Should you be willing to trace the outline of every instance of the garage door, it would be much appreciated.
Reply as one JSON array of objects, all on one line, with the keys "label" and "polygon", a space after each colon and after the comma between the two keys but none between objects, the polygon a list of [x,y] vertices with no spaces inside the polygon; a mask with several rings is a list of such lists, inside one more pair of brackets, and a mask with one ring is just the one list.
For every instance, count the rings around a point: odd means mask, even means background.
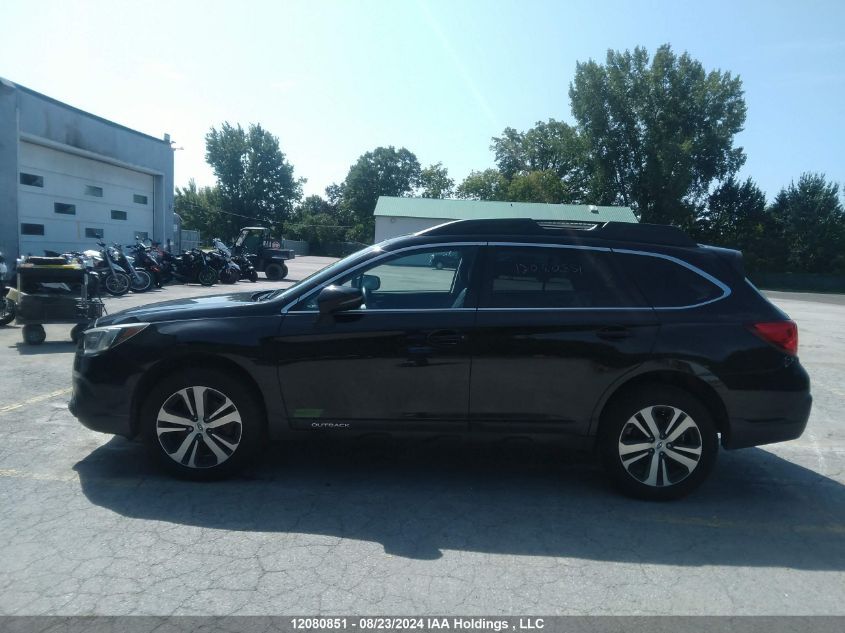
[{"label": "garage door", "polygon": [[19,213],[21,254],[42,255],[45,249],[61,252],[97,248],[96,242],[100,239],[125,245],[133,242],[136,235],[153,237],[153,176],[27,142],[20,142],[19,162],[18,209]]}]

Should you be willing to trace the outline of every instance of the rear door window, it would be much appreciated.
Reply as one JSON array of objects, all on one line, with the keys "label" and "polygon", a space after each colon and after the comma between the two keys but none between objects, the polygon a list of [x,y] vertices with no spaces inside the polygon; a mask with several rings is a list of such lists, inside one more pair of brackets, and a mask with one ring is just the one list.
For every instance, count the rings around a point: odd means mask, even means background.
[{"label": "rear door window", "polygon": [[703,275],[673,260],[656,255],[623,253],[615,252],[614,256],[629,275],[651,305],[656,308],[667,307],[672,308],[689,307],[707,303],[720,298],[725,294],[724,290]]},{"label": "rear door window", "polygon": [[481,307],[496,308],[617,308],[645,306],[645,302],[633,286],[614,269],[611,252],[572,248],[519,246],[491,246],[488,260]]}]

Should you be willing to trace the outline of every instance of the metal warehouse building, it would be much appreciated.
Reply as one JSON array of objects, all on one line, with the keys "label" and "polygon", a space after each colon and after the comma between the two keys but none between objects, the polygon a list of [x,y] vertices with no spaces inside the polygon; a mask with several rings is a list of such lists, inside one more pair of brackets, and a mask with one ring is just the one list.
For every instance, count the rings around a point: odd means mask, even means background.
[{"label": "metal warehouse building", "polygon": [[22,254],[42,255],[45,249],[63,251],[96,248],[97,239],[124,244],[132,243],[136,235],[164,242],[173,237],[173,152],[168,138],[158,139],[106,120],[0,78],[0,248],[10,261]]},{"label": "metal warehouse building", "polygon": [[375,241],[377,242],[397,236],[412,233],[453,220],[468,219],[524,218],[551,221],[605,222],[610,221],[637,222],[636,216],[629,207],[622,207],[511,202],[392,197],[381,196],[378,201],[374,212],[375,220]]}]

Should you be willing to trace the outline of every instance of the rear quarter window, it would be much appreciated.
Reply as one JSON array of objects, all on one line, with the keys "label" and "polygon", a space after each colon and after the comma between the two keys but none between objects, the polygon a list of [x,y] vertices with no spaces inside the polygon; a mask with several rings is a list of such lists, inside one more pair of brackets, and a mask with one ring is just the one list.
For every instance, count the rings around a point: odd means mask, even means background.
[{"label": "rear quarter window", "polygon": [[721,298],[725,293],[722,288],[699,273],[674,260],[654,255],[622,253],[615,252],[614,256],[620,265],[628,274],[651,305],[656,308],[665,307],[683,307],[699,305]]}]

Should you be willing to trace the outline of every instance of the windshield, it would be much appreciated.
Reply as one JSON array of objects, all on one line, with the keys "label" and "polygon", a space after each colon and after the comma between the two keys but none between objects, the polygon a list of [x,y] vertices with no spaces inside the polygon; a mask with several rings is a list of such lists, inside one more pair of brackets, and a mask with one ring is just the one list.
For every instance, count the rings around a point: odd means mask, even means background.
[{"label": "windshield", "polygon": [[348,266],[352,266],[368,257],[375,251],[381,250],[389,241],[367,247],[333,263],[307,276],[288,287],[274,291],[270,294],[262,298],[262,300],[271,300],[283,297],[288,297],[294,295],[294,290],[302,287],[307,284],[312,286],[317,285],[329,279],[337,273]]}]

